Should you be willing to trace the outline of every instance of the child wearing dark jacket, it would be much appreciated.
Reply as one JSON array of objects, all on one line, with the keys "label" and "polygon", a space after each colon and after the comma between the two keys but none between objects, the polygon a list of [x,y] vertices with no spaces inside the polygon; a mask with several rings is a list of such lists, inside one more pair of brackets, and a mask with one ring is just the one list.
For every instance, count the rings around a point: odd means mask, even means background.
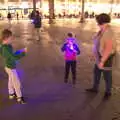
[{"label": "child wearing dark jacket", "polygon": [[76,82],[76,56],[80,54],[80,50],[76,43],[75,43],[74,39],[72,35],[72,33],[68,33],[68,38],[67,38],[65,43],[64,44],[61,49],[62,51],[63,53],[64,51],[65,63],[65,71],[64,82],[67,83],[68,82],[68,78],[70,69],[71,69],[72,75],[72,83],[75,84]]},{"label": "child wearing dark jacket", "polygon": [[32,23],[34,23],[35,31],[35,35],[37,38],[37,40],[40,40],[40,33],[41,23],[42,25],[41,21],[41,17],[39,11],[36,11],[35,14],[34,22]]}]

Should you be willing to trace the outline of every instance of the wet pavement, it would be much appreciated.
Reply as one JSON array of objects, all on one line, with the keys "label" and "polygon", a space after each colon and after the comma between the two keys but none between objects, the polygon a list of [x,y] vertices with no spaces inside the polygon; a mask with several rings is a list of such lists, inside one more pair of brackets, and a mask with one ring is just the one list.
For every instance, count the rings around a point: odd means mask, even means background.
[{"label": "wet pavement", "polygon": [[[98,29],[94,20],[87,20],[85,23],[81,24],[78,19],[69,20],[67,19],[63,19],[57,20],[55,24],[49,25],[47,20],[43,21],[43,29],[40,35],[40,41],[36,41],[35,31],[33,26],[30,21],[26,20],[20,21],[13,21],[11,25],[8,24],[7,21],[0,21],[0,31],[4,28],[10,28],[13,32],[14,38],[13,45],[16,50],[25,47],[29,48],[26,57],[22,58],[18,64],[17,68],[22,84],[24,96],[25,96],[28,103],[24,105],[20,105],[13,101],[8,100],[7,85],[7,76],[4,71],[2,58],[0,58],[0,116],[0,120],[53,120],[120,120],[120,93],[120,73],[119,75],[120,67],[119,61],[120,59],[119,55],[120,33],[120,27],[119,29],[120,20],[116,20],[112,21],[113,29],[115,29],[115,34],[118,45],[117,50],[118,50],[117,61],[117,67],[114,68],[113,73],[113,94],[111,98],[107,101],[103,101],[104,89],[104,80],[101,80],[100,88],[100,92],[96,95],[89,94],[85,92],[85,88],[91,87],[92,81],[92,74],[93,62],[89,62],[89,55],[91,54],[92,42],[91,38]],[[77,41],[81,50],[81,54],[78,58],[77,67],[77,83],[74,88],[71,84],[71,76],[70,81],[67,85],[63,83],[64,71],[64,64],[63,53],[61,53],[60,48],[63,43],[67,32],[72,32],[76,34]]]}]

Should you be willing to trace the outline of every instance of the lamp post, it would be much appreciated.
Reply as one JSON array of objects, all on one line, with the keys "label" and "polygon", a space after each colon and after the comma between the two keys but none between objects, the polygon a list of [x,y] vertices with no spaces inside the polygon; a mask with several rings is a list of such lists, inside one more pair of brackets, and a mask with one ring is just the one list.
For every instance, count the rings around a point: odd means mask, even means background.
[{"label": "lamp post", "polygon": [[82,9],[80,21],[81,23],[85,22],[84,15],[84,7],[85,3],[84,5],[85,1],[83,0],[82,1]]}]

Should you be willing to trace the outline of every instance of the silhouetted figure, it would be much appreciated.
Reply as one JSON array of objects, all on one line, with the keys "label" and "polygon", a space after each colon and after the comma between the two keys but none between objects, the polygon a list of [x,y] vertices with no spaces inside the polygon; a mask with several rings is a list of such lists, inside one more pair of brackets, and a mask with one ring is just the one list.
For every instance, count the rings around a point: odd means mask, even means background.
[{"label": "silhouetted figure", "polygon": [[19,20],[19,14],[17,12],[17,20]]},{"label": "silhouetted figure", "polygon": [[36,10],[35,15],[33,22],[34,26],[36,30],[35,31],[38,37],[37,40],[40,40],[40,35],[39,37],[40,33],[41,23],[41,17],[39,11],[37,11]]},{"label": "silhouetted figure", "polygon": [[9,23],[11,23],[11,21],[12,17],[10,12],[9,11],[7,16]]},{"label": "silhouetted figure", "polygon": [[85,18],[88,18],[89,14],[87,10],[85,13]]}]

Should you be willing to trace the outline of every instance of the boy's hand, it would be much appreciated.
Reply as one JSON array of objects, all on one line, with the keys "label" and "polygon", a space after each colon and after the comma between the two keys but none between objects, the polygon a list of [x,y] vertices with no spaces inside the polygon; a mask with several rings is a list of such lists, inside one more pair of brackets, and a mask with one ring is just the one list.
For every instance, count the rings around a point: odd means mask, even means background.
[{"label": "boy's hand", "polygon": [[23,52],[27,52],[27,48],[24,48],[19,51]]},{"label": "boy's hand", "polygon": [[100,62],[98,65],[99,69],[104,69],[104,63]]},{"label": "boy's hand", "polygon": [[27,48],[24,48],[24,52],[27,52]]}]

